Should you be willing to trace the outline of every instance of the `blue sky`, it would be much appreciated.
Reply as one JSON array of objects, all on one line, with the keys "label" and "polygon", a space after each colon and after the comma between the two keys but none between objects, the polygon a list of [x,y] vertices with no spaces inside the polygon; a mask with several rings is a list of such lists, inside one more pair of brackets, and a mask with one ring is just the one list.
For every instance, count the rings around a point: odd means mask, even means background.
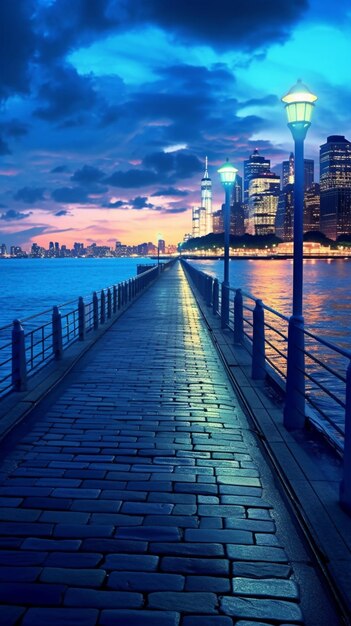
[{"label": "blue sky", "polygon": [[199,203],[199,182],[202,176],[204,159],[208,154],[214,192],[214,205],[219,207],[223,196],[215,170],[228,157],[239,168],[255,147],[270,159],[276,172],[293,147],[280,98],[299,77],[319,96],[306,144],[306,157],[315,158],[317,178],[319,146],[330,133],[351,136],[350,121],[351,90],[349,86],[349,64],[351,57],[351,10],[349,1],[303,0],[224,0],[218,5],[196,0],[74,0],[18,0],[0,4],[0,21],[5,27],[0,42],[1,59],[6,59],[0,79],[1,116],[0,127],[0,241],[27,246],[34,240],[46,245],[50,239],[69,244],[79,241],[113,244],[116,238],[126,242],[155,241],[157,232],[174,244],[191,230],[191,207]]}]

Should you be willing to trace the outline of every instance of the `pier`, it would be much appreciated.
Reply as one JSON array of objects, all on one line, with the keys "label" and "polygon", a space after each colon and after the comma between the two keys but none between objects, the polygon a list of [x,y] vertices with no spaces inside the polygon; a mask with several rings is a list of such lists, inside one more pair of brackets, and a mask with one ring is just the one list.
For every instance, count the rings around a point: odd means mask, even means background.
[{"label": "pier", "polygon": [[[49,383],[41,370],[41,393],[24,389],[5,398],[6,424],[2,445],[0,495],[0,623],[15,626],[256,626],[304,624],[311,626],[347,624],[351,595],[351,521],[330,495],[331,484],[339,481],[342,471],[341,464],[325,451],[325,471],[312,458],[313,439],[284,432],[278,405],[264,393],[262,376],[251,382],[251,363],[242,348],[234,345],[231,329],[221,328],[221,319],[213,314],[213,295],[206,301],[178,261],[163,271],[150,270],[138,277],[142,282],[106,298],[104,319],[96,306],[77,314],[75,331],[78,336],[87,318],[98,333],[82,351],[83,337],[66,351],[76,352],[67,362],[59,357],[51,366]],[[335,514],[327,517],[329,504]]]}]

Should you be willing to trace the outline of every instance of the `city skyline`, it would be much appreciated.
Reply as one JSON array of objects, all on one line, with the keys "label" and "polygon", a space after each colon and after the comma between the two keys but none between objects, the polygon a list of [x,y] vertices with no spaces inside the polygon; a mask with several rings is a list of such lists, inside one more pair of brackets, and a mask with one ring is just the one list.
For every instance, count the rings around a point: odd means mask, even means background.
[{"label": "city skyline", "polygon": [[280,98],[300,75],[319,98],[304,155],[318,163],[320,145],[325,143],[328,135],[343,135],[350,139],[349,101],[350,93],[344,60],[351,53],[350,10],[345,0],[332,7],[326,2],[298,0],[283,4],[270,0],[262,13],[259,2],[234,8],[228,0],[219,10],[207,5],[200,10],[197,3],[178,2],[171,10],[156,0],[149,2],[143,12],[140,2],[123,4],[114,0],[66,2],[20,0],[13,5],[3,3],[0,14],[9,36],[0,44],[7,63],[0,85],[2,116],[0,127],[0,239],[9,245],[43,244],[49,240],[88,241],[110,246],[117,239],[130,243],[137,241],[155,241],[159,232],[170,243],[178,243],[191,228],[191,210],[200,203],[199,186],[207,154],[213,189],[213,213],[219,209],[224,196],[215,170],[228,156],[242,175],[243,161],[256,149],[273,164],[271,169],[279,175],[278,165],[288,159],[293,147]]}]

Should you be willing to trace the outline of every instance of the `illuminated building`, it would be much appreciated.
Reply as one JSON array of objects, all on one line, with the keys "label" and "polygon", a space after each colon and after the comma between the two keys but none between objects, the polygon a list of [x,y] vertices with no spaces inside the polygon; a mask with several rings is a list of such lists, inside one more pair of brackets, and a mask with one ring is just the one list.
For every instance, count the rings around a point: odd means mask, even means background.
[{"label": "illuminated building", "polygon": [[198,207],[193,207],[192,212],[192,237],[195,238],[200,236],[200,208]]},{"label": "illuminated building", "polygon": [[305,191],[304,200],[304,232],[313,231],[320,231],[320,186],[318,183],[314,183]]},{"label": "illuminated building", "polygon": [[290,152],[289,160],[287,161],[283,161],[282,166],[282,189],[283,189],[289,184],[293,184],[294,182],[294,154]]},{"label": "illuminated building", "polygon": [[252,177],[270,171],[270,160],[266,159],[262,156],[259,155],[258,149],[255,149],[253,153],[250,156],[248,160],[244,160],[244,204],[248,205],[249,195],[249,184]]},{"label": "illuminated building", "polygon": [[224,231],[224,227],[223,214],[222,209],[219,210],[213,213],[213,232],[217,234],[225,232]]},{"label": "illuminated building", "polygon": [[[295,170],[294,165],[294,154],[290,152],[289,160],[282,163],[282,189],[284,189],[286,185],[294,183],[294,174]],[[304,159],[304,186],[305,190],[309,189],[313,185],[314,179],[314,159]]]},{"label": "illuminated building", "polygon": [[327,138],[327,142],[320,147],[320,230],[328,237],[335,240],[339,235],[351,233],[351,143],[344,136],[332,135]]},{"label": "illuminated building", "polygon": [[209,176],[208,171],[208,159],[206,156],[205,163],[205,172],[203,177],[201,181],[201,209],[204,209],[204,216],[201,215],[202,211],[200,211],[200,236],[202,236],[213,232],[212,211],[212,182]]},{"label": "illuminated building", "polygon": [[244,209],[242,199],[242,178],[237,174],[235,179],[235,183],[233,189],[231,201],[230,224],[230,234],[240,236],[245,233],[244,222]]},{"label": "illuminated building", "polygon": [[205,165],[205,172],[201,182],[201,207],[194,207],[192,211],[192,238],[201,237],[213,232],[212,198],[212,182],[208,173],[208,160],[206,156]]},{"label": "illuminated building", "polygon": [[254,176],[250,179],[249,186],[248,216],[247,223],[247,233],[254,235],[262,235],[275,234],[275,223],[280,191],[280,177],[269,171]]},{"label": "illuminated building", "polygon": [[294,203],[294,185],[290,183],[285,185],[279,196],[278,204],[275,222],[275,232],[276,236],[287,242],[293,240],[293,225]]}]

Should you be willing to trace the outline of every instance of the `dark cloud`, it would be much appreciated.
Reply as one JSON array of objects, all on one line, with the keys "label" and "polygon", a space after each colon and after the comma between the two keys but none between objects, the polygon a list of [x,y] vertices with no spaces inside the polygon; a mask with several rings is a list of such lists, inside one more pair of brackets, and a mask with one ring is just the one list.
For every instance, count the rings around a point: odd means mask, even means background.
[{"label": "dark cloud", "polygon": [[97,183],[103,178],[104,178],[105,174],[99,169],[89,165],[84,165],[80,170],[75,171],[71,178],[72,181],[81,185],[89,185]]},{"label": "dark cloud", "polygon": [[118,27],[122,20],[126,24],[126,13],[123,9],[124,3],[117,0],[73,0],[59,0],[45,7],[41,12],[42,29],[45,33],[41,41],[40,50],[41,58],[45,60],[55,60],[64,56],[68,51],[88,44],[111,32]]},{"label": "dark cloud", "polygon": [[147,202],[147,197],[138,196],[133,199],[129,200],[128,204],[134,209],[140,210],[141,209],[147,208],[151,209],[154,208],[154,204],[150,203]]},{"label": "dark cloud", "polygon": [[48,226],[40,226],[38,227],[33,227],[21,231],[9,233],[9,232],[0,231],[0,237],[1,241],[8,245],[22,245],[27,244],[34,240],[35,242],[35,238],[47,232]]},{"label": "dark cloud", "polygon": [[29,89],[29,70],[31,61],[34,54],[36,45],[31,18],[35,5],[32,0],[17,0],[13,2],[4,0],[6,1],[0,2],[0,22],[1,26],[0,49],[1,66],[0,83],[0,98],[6,98],[14,93],[28,93]]},{"label": "dark cloud", "polygon": [[31,204],[40,201],[45,200],[44,195],[45,188],[38,188],[24,187],[19,190],[13,196],[15,200]]},{"label": "dark cloud", "polygon": [[6,155],[11,154],[11,151],[7,143],[0,137],[0,155]]},{"label": "dark cloud", "polygon": [[48,80],[41,85],[39,89],[38,96],[39,100],[42,104],[35,110],[35,114],[39,117],[48,121],[56,122],[66,118],[75,118],[69,122],[74,126],[80,123],[84,117],[85,112],[91,110],[95,105],[97,101],[97,95],[94,89],[91,76],[80,76],[73,67],[66,64],[63,66],[58,66],[51,70]]},{"label": "dark cloud", "polygon": [[173,187],[167,187],[169,188],[161,189],[156,191],[151,194],[151,197],[156,197],[165,196],[163,197],[169,196],[173,196],[183,197],[188,196],[189,192],[185,190],[180,190]]},{"label": "dark cloud", "polygon": [[51,170],[51,173],[63,173],[68,171],[68,170],[67,166],[63,165],[61,165],[56,167]]},{"label": "dark cloud", "polygon": [[131,169],[126,171],[117,171],[104,180],[105,183],[113,186],[125,188],[137,188],[152,185],[158,181],[158,177],[156,173],[152,171],[148,170],[135,169]]},{"label": "dark cloud", "polygon": [[73,203],[81,204],[90,203],[87,192],[86,190],[80,187],[61,187],[63,188],[58,188],[52,191],[51,195],[54,200],[59,203]]},{"label": "dark cloud", "polygon": [[72,215],[71,214],[68,210],[61,210],[55,213],[54,214],[54,215],[59,217],[68,215]]},{"label": "dark cloud", "polygon": [[188,208],[184,207],[170,207],[172,208],[164,209],[163,211],[164,213],[169,214],[179,214],[188,211]]},{"label": "dark cloud", "polygon": [[171,5],[163,0],[135,0],[130,5],[130,15],[134,21],[143,23],[151,22],[157,25],[187,42],[207,44],[219,49],[243,48],[250,50],[274,41],[284,41],[288,36],[293,25],[308,7],[308,0],[292,0],[285,2],[278,0],[252,0],[248,2],[244,0],[223,0],[219,6],[212,2],[200,2],[185,0],[178,0]]},{"label": "dark cloud", "polygon": [[13,119],[6,122],[2,122],[0,125],[0,131],[9,137],[18,138],[22,137],[28,133],[28,126],[22,122],[15,119]]},{"label": "dark cloud", "polygon": [[171,179],[187,178],[192,176],[194,174],[202,171],[203,167],[203,163],[193,154],[185,150],[181,150],[169,153],[161,152],[153,153],[146,156],[143,162],[147,167],[155,169],[158,174],[162,175],[166,174]]},{"label": "dark cloud", "polygon": [[16,221],[24,219],[32,214],[32,212],[26,213],[22,213],[18,211],[11,209],[0,215],[0,219],[4,221]]},{"label": "dark cloud", "polygon": [[117,201],[111,201],[103,205],[104,208],[118,208],[125,207],[127,203],[125,201],[119,200]]}]

